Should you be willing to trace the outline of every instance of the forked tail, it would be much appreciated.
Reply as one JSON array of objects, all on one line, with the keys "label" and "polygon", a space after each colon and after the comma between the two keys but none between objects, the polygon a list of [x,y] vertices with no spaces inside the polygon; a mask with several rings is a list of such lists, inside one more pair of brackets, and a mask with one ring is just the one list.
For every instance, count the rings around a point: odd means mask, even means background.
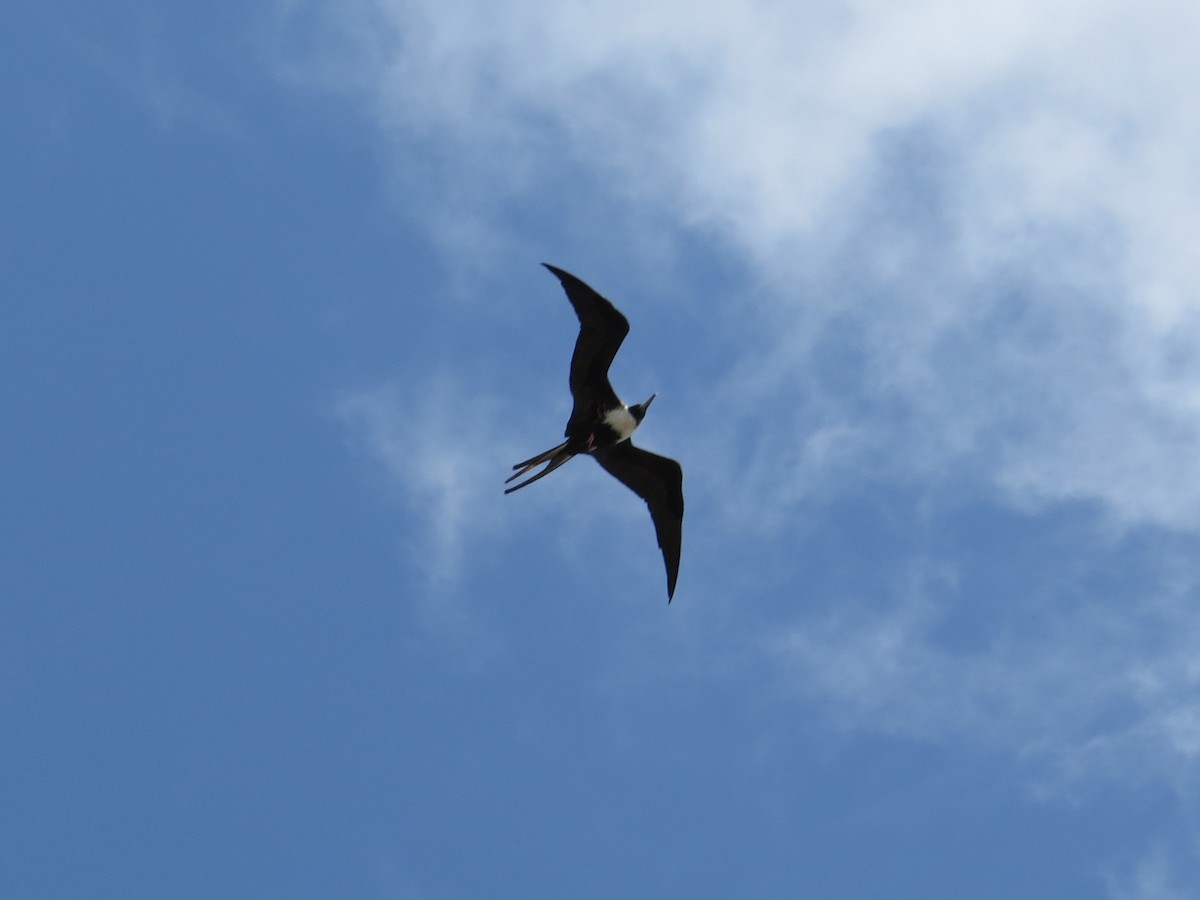
[{"label": "forked tail", "polygon": [[520,477],[545,462],[549,463],[545,469],[523,482],[505,490],[505,494],[509,494],[538,480],[571,459],[576,454],[567,450],[569,440],[557,446],[538,455],[513,466],[516,471],[504,482],[507,484]]}]

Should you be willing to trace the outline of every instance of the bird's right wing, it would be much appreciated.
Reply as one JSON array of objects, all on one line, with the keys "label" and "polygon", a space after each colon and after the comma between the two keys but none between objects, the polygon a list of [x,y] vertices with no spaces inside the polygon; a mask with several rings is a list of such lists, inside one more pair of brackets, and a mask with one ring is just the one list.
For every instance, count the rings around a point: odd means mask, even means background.
[{"label": "bird's right wing", "polygon": [[[608,371],[614,358],[629,330],[628,321],[610,302],[581,280],[569,273],[548,264],[542,264],[560,280],[579,320],[580,327],[571,362],[569,384],[575,403],[572,420],[590,418],[596,408],[611,409],[620,403],[608,380]],[[567,433],[572,431],[569,423]]]},{"label": "bird's right wing", "polygon": [[673,596],[680,562],[682,522],[684,510],[681,466],[676,461],[636,447],[628,440],[594,452],[593,456],[602,467],[646,501],[655,527],[658,543],[662,551],[667,573],[669,602]]}]

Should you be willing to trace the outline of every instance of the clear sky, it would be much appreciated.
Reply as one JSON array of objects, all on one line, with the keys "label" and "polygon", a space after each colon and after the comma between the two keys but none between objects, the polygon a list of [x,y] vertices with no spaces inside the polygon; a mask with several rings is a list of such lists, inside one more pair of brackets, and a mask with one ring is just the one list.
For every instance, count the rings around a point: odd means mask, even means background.
[{"label": "clear sky", "polygon": [[[1200,892],[1200,6],[1169,0],[582,2],[559,0],[260,0],[202,3],[13,1],[0,35],[0,898],[393,898],[730,897],[1183,900]],[[585,457],[510,498],[501,494],[511,464],[556,443],[571,405],[565,379],[577,322],[544,260],[576,273],[614,301],[633,325],[611,376],[627,403],[659,395],[636,441],[683,463],[687,504],[680,583],[671,606],[646,507]]]}]

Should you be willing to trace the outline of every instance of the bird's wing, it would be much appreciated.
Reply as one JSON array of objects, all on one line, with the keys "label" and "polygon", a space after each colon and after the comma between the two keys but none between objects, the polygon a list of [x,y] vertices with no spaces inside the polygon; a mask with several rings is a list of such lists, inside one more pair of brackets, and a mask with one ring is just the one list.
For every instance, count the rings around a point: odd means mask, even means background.
[{"label": "bird's wing", "polygon": [[[580,329],[571,361],[569,385],[575,403],[571,421],[591,419],[597,409],[610,409],[621,404],[608,380],[608,370],[629,329],[628,321],[610,302],[582,281],[569,273],[548,264],[542,264],[560,280],[580,322]],[[573,431],[568,424],[567,435]]]},{"label": "bird's wing", "polygon": [[634,446],[629,440],[595,451],[593,455],[602,467],[646,501],[655,527],[658,543],[662,551],[667,573],[669,602],[673,596],[680,562],[682,522],[684,510],[681,466],[675,461]]}]

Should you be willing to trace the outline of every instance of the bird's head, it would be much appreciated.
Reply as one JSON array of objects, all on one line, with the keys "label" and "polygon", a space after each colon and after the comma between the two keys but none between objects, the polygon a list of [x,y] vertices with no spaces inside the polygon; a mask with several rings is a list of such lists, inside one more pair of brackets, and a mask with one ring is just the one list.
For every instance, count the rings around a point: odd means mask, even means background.
[{"label": "bird's head", "polygon": [[629,407],[629,412],[639,424],[644,419],[646,412],[653,401],[658,394],[654,394],[649,399],[642,403]]}]

